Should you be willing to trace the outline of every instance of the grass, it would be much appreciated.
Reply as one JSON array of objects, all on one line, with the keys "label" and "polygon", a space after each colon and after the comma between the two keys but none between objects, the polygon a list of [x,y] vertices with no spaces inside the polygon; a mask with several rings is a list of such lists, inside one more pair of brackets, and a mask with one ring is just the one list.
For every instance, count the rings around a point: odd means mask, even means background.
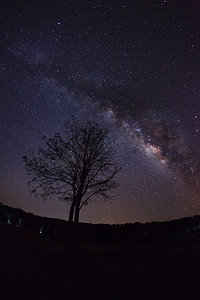
[{"label": "grass", "polygon": [[40,235],[21,228],[13,227],[7,224],[0,224],[1,284],[2,299],[81,299],[191,299],[198,299],[200,280],[200,233],[195,233],[181,237],[157,241],[142,241],[129,244],[86,242],[73,241],[73,243],[66,243],[45,238]]}]

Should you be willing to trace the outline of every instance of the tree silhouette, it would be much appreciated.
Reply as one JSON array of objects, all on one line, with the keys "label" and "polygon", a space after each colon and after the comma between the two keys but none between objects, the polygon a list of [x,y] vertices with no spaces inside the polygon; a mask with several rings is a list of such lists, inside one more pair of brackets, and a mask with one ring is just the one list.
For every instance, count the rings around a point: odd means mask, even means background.
[{"label": "tree silhouette", "polygon": [[29,151],[29,156],[24,156],[23,159],[26,165],[26,170],[30,179],[29,183],[30,191],[36,195],[39,195],[45,198],[52,195],[57,195],[59,199],[70,200],[71,204],[69,215],[69,222],[79,222],[79,214],[82,207],[88,204],[88,201],[98,197],[108,198],[112,196],[113,191],[118,185],[114,178],[120,169],[114,162],[113,159],[115,153],[113,145],[113,140],[110,135],[110,131],[105,126],[101,126],[96,123],[89,122],[81,124],[75,120],[71,122],[67,122],[65,126],[65,131],[64,138],[56,132],[52,138],[42,137],[45,143],[44,147],[39,149],[38,153],[35,157],[33,151]]}]

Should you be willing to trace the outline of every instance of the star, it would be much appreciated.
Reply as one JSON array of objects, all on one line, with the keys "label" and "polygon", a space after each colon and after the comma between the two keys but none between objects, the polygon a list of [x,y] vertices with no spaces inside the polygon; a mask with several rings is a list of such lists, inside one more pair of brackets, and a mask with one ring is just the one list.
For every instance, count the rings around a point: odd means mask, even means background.
[{"label": "star", "polygon": [[200,42],[199,33],[200,23],[197,2],[190,4],[186,0],[176,1],[161,0],[157,1],[103,1],[99,4],[80,2],[53,1],[35,2],[11,5],[6,1],[2,1],[2,46],[0,58],[0,76],[1,106],[0,135],[2,143],[0,151],[1,157],[0,172],[3,179],[0,184],[0,201],[11,206],[19,207],[37,214],[66,219],[68,204],[55,200],[43,202],[40,198],[36,199],[28,192],[26,175],[22,159],[31,148],[35,151],[42,146],[42,135],[52,136],[54,132],[63,132],[65,122],[73,116],[80,122],[93,121],[106,124],[115,140],[116,160],[123,167],[118,177],[119,185],[115,201],[108,203],[91,203],[84,209],[81,217],[83,222],[106,223],[146,222],[172,219],[200,213],[199,198],[200,181],[199,172],[200,161],[199,118],[200,103],[199,95]]}]

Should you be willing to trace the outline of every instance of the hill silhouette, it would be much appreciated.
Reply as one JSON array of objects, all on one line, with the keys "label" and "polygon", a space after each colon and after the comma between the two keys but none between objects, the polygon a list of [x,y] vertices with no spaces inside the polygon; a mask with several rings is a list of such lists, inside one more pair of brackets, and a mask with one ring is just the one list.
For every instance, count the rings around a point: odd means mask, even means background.
[{"label": "hill silhouette", "polygon": [[200,237],[199,227],[200,221],[199,216],[166,222],[156,222],[144,224],[105,225],[79,224],[75,226],[63,220],[40,217],[0,204],[0,224],[1,284],[1,299],[68,299],[153,299],[196,299],[199,293]]},{"label": "hill silhouette", "polygon": [[16,209],[0,203],[0,223],[6,223],[17,227],[26,229],[32,232],[39,233],[43,236],[49,237],[53,239],[65,240],[76,236],[80,240],[86,241],[119,242],[133,243],[138,240],[159,239],[164,239],[172,237],[184,236],[184,235],[200,231],[200,216],[187,217],[176,220],[174,220],[163,222],[137,223],[129,223],[120,225],[98,224],[81,223],[77,224],[70,223],[67,221],[60,219],[51,218],[38,216],[31,213],[26,212],[21,209]]}]

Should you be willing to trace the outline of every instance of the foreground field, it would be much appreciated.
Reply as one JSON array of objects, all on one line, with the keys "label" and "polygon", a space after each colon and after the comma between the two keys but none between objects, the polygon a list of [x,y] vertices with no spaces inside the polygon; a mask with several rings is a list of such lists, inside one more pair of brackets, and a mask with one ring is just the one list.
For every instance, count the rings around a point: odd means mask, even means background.
[{"label": "foreground field", "polygon": [[143,241],[127,244],[88,242],[80,242],[76,240],[65,242],[57,241],[23,229],[0,223],[1,286],[2,299],[125,299],[198,299],[200,282],[200,233],[193,233],[182,237],[159,241]]}]

